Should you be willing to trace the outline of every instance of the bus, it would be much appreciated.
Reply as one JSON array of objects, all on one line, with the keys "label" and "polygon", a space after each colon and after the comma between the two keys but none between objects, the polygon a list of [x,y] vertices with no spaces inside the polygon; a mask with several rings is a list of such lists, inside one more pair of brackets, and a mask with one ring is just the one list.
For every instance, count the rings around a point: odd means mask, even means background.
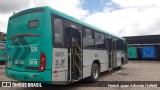
[{"label": "bus", "polygon": [[128,49],[128,58],[129,60],[133,59],[137,59],[138,58],[137,55],[137,47],[131,46],[129,46]]},{"label": "bus", "polygon": [[51,8],[47,6],[39,7],[24,10],[16,13],[9,18],[7,31],[6,46],[7,59],[5,71],[6,76],[10,78],[18,80],[27,82],[29,81],[46,83],[53,84],[60,84],[66,85],[80,80],[88,77],[90,81],[97,81],[100,73],[105,71],[112,70],[116,68],[121,69],[121,66],[127,63],[127,48],[125,39],[112,34],[106,31],[93,26],[74,18],[61,12]]},{"label": "bus", "polygon": [[154,59],[155,61],[156,57],[156,52],[154,51],[156,51],[154,46],[143,46],[142,51],[142,58],[145,59]]},{"label": "bus", "polygon": [[5,60],[5,41],[0,41],[0,62],[4,62]]}]

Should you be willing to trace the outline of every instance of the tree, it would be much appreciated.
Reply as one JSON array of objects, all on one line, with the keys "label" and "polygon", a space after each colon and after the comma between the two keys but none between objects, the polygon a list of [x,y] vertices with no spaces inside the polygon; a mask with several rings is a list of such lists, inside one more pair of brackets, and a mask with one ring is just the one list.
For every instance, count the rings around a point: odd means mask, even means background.
[{"label": "tree", "polygon": [[0,42],[2,40],[6,40],[6,33],[2,32],[0,32]]}]

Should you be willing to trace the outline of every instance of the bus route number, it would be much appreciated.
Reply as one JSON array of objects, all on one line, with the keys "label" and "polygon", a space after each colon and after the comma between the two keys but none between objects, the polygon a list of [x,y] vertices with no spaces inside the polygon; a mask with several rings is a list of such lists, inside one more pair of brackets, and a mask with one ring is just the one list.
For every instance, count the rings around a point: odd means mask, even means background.
[{"label": "bus route number", "polygon": [[38,51],[37,47],[31,47],[31,52],[37,52]]},{"label": "bus route number", "polygon": [[8,67],[12,67],[12,61],[8,61],[7,65]]}]

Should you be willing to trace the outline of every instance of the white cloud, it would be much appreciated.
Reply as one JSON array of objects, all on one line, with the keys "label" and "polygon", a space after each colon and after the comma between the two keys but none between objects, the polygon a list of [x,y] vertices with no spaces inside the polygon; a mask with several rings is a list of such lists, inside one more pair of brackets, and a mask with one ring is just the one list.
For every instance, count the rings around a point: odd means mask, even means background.
[{"label": "white cloud", "polygon": [[30,4],[30,0],[0,0],[0,13],[6,13],[14,11],[18,9],[24,9],[24,8],[29,6]]},{"label": "white cloud", "polygon": [[[17,7],[14,11],[12,10],[13,12],[17,12],[25,9],[39,6],[49,6],[60,11],[72,16],[78,19],[84,19],[89,13],[89,11],[87,10],[82,9],[83,1],[84,0],[70,0],[66,1],[62,0],[30,0],[27,2],[31,3],[25,7],[17,9]],[[4,14],[0,15],[1,16],[2,16],[6,19],[1,18],[0,21],[1,19],[0,24],[0,30],[4,32],[6,32],[7,31],[6,22],[8,22],[8,19],[12,12],[9,12],[9,14]],[[17,2],[16,5],[19,4],[17,5],[21,5],[23,6],[22,4]],[[9,3],[9,0],[8,1],[6,0],[7,3]]]},{"label": "white cloud", "polygon": [[6,32],[7,28],[8,18],[10,15],[11,14],[2,14],[4,15],[0,14],[0,18],[1,16],[0,21],[0,32]]},{"label": "white cloud", "polygon": [[88,14],[88,10],[81,9],[83,8],[82,7],[83,1],[81,0],[69,0],[65,2],[64,0],[47,0],[46,3],[47,5],[52,7],[60,11],[72,16],[78,19],[82,19],[86,17],[89,13]]},{"label": "white cloud", "polygon": [[122,7],[140,7],[138,8],[147,7],[151,7],[149,6],[153,7],[151,6],[160,7],[160,0],[111,0],[115,3],[118,4]]},{"label": "white cloud", "polygon": [[[112,3],[114,3],[120,6],[121,6],[120,9],[110,11],[110,9],[108,9],[108,7],[105,8],[103,12],[97,12],[93,14],[88,16],[85,21],[91,24],[99,27],[113,33],[117,35],[124,36],[138,35],[153,34],[160,34],[160,26],[160,8],[158,7],[160,3],[157,2],[160,0],[113,0]],[[136,4],[139,2],[141,4]],[[109,5],[111,4],[110,2]],[[143,7],[146,6],[145,8]],[[143,2],[145,3],[142,3]]]},{"label": "white cloud", "polygon": [[[93,12],[91,15],[88,10],[84,10],[82,7],[84,0],[70,0],[66,2],[63,1],[65,0],[30,0],[30,5],[28,5],[25,7],[23,7],[23,9],[30,8],[30,7],[43,6],[47,5],[60,11],[70,15],[78,19],[81,19],[95,26],[103,29],[118,35],[123,36],[137,35],[152,34],[160,34],[160,0],[113,0],[110,2],[106,3],[106,8],[105,6],[102,12]],[[12,14],[1,14],[0,17],[0,30],[6,32],[7,27],[8,17]],[[120,8],[118,9],[114,9],[115,5],[119,6]],[[19,10],[15,10],[18,11],[22,10],[22,8],[21,7]],[[104,1],[102,0],[101,0],[102,2]]]}]

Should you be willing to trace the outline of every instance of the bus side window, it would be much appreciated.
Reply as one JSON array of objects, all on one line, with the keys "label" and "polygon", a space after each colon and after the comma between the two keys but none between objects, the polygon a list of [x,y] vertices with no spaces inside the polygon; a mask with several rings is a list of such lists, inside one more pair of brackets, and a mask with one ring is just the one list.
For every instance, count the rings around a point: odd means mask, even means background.
[{"label": "bus side window", "polygon": [[107,35],[105,35],[105,46],[107,50],[111,51],[112,43],[112,41],[111,36]]},{"label": "bus side window", "polygon": [[86,29],[86,27],[83,31],[83,47],[88,48],[94,48],[94,41],[93,34],[93,30],[89,29]]},{"label": "bus side window", "polygon": [[109,46],[108,43],[109,45],[108,40],[109,36],[106,34],[105,35],[105,47],[108,51]]},{"label": "bus side window", "polygon": [[100,37],[98,32],[94,32],[95,40],[95,48],[98,48],[99,41],[100,39],[99,40]]},{"label": "bus side window", "polygon": [[63,23],[61,19],[59,18],[55,18],[54,21],[54,43],[56,46],[60,46],[64,45],[63,38]]},{"label": "bus side window", "polygon": [[105,40],[104,42],[105,39],[104,34],[100,33],[100,48],[105,48]]},{"label": "bus side window", "polygon": [[116,45],[116,49],[119,50],[123,50],[123,41],[121,40],[117,40]]},{"label": "bus side window", "polygon": [[104,34],[96,32],[94,33],[95,37],[95,48],[105,48],[104,38]]}]

